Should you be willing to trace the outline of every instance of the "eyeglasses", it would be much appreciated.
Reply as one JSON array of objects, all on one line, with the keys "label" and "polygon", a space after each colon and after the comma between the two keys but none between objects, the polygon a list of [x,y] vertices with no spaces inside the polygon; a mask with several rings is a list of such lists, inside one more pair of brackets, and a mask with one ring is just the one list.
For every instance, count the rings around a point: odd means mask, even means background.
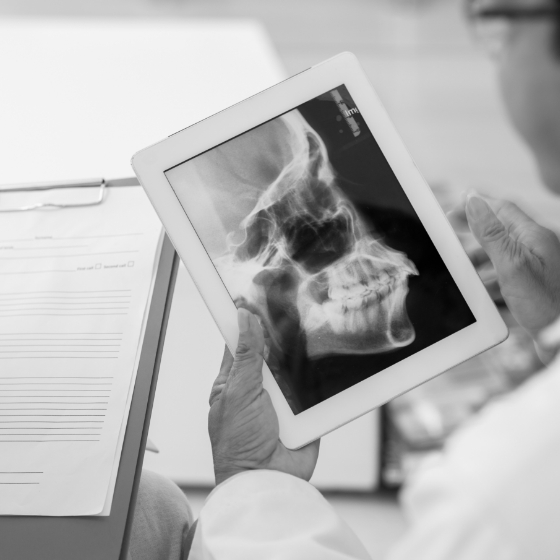
[{"label": "eyeglasses", "polygon": [[503,51],[511,32],[513,24],[523,22],[534,22],[549,19],[557,19],[560,23],[560,8],[555,6],[524,7],[518,6],[499,5],[489,6],[488,2],[475,0],[467,3],[467,15],[476,39],[491,56],[496,57]]}]

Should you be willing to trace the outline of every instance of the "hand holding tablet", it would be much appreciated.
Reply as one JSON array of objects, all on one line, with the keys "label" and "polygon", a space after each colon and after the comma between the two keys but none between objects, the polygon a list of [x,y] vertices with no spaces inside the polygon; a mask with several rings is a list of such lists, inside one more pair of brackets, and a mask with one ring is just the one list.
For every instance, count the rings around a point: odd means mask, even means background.
[{"label": "hand holding tablet", "polygon": [[236,307],[244,307],[258,316],[265,333],[264,383],[278,415],[281,441],[289,448],[298,448],[505,339],[508,331],[428,186],[422,179],[353,55],[342,54],[182,131],[134,155],[133,166],[232,352],[238,338]]},{"label": "hand holding tablet", "polygon": [[262,330],[256,317],[241,307],[237,313],[240,333],[238,346],[234,358],[226,348],[219,374],[212,386],[208,427],[212,448],[216,485],[228,478],[246,470],[264,469],[280,471],[307,480],[311,478],[318,458],[319,440],[296,450],[287,449],[279,439],[279,426],[277,416],[267,392],[262,389],[262,373],[264,343]]}]

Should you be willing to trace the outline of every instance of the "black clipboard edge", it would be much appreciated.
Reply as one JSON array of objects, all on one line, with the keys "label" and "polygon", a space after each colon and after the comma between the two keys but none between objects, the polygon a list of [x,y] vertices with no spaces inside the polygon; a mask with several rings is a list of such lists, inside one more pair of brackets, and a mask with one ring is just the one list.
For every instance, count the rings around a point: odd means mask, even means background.
[{"label": "black clipboard edge", "polygon": [[[165,298],[163,305],[158,306],[159,301],[152,301],[152,309],[160,307],[163,311],[161,316],[154,317],[150,314],[149,321],[157,322],[160,326],[156,352],[154,359],[152,379],[146,405],[146,410],[135,473],[128,513],[119,560],[127,560],[132,528],[146,445],[157,384],[167,328],[180,260],[167,236],[165,234],[154,289],[153,298]],[[162,294],[158,287],[160,283],[166,283],[168,287],[166,293]],[[145,338],[151,325],[146,324]],[[143,355],[138,366],[141,367]],[[135,393],[133,400],[137,397]],[[141,352],[144,354],[144,347]]]}]

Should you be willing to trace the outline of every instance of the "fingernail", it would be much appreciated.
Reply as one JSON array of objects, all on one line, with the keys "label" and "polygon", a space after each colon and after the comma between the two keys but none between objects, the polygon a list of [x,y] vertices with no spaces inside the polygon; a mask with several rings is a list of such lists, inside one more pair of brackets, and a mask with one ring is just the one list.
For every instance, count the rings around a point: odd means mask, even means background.
[{"label": "fingernail", "polygon": [[238,325],[240,334],[246,333],[250,328],[250,312],[243,308],[239,308],[238,311]]},{"label": "fingernail", "polygon": [[488,204],[481,198],[475,195],[471,195],[467,200],[466,208],[469,215],[476,220],[483,220],[493,213],[492,212]]}]

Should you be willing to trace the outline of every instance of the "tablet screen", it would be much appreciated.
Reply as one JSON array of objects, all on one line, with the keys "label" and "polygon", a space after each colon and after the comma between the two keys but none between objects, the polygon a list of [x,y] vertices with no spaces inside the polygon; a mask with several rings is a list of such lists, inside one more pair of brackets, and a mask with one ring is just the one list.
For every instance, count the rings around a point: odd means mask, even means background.
[{"label": "tablet screen", "polygon": [[164,172],[169,182],[236,305],[247,308],[259,317],[266,339],[265,360],[295,415],[329,398],[475,322],[474,317],[344,84]]}]

